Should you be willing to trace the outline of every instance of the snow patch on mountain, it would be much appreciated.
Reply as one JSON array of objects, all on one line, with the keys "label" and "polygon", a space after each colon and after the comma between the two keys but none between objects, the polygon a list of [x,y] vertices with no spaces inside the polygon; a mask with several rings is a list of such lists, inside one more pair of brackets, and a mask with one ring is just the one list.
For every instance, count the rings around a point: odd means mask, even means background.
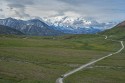
[{"label": "snow patch on mountain", "polygon": [[[80,33],[80,34],[84,32],[84,33],[94,33],[108,29],[112,27],[118,23],[114,22],[110,22],[104,23],[98,22],[95,20],[88,20],[82,17],[73,17],[61,16],[58,16],[54,17],[48,17],[50,18],[46,17],[42,18],[43,21],[50,26],[57,27],[54,29],[61,30],[64,32],[68,32],[67,31],[74,33]],[[81,30],[86,30],[86,32],[85,31],[81,32]]]},{"label": "snow patch on mountain", "polygon": [[51,26],[55,26],[58,27],[58,26],[66,28],[71,28],[75,29],[82,28],[90,28],[91,27],[96,28],[102,30],[104,30],[110,28],[115,25],[117,24],[114,22],[101,23],[96,21],[97,20],[87,20],[82,17],[68,17],[62,16],[58,16],[56,17],[52,17],[48,18],[46,17],[42,18],[44,22]]},{"label": "snow patch on mountain", "polygon": [[4,19],[0,19],[0,25],[5,25],[23,32],[23,33],[31,35],[57,35],[61,33],[62,35],[62,33],[71,34],[91,34],[103,31],[104,30],[108,29],[116,25],[118,23],[113,22],[109,22],[105,23],[98,22],[95,20],[88,20],[82,17],[73,17],[61,16],[57,16],[55,17],[50,17],[36,18],[28,20],[23,20],[10,18]]}]

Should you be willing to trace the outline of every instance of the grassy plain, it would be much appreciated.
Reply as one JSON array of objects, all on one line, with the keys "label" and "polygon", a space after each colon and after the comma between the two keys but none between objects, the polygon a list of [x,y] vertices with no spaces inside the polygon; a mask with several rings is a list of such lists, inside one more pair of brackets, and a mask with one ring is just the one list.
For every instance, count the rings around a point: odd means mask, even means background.
[{"label": "grassy plain", "polygon": [[113,56],[103,60],[95,64],[90,67],[89,67],[86,69],[78,72],[70,76],[71,77],[66,78],[65,83],[124,83],[125,81],[125,63],[124,65],[125,61],[125,50],[123,50],[123,52],[119,54],[115,55],[113,55]]},{"label": "grassy plain", "polygon": [[[125,83],[125,63],[124,65],[125,61],[125,48],[121,53],[114,55],[97,63],[86,69],[78,72],[72,75],[65,79],[65,83]],[[112,29],[108,30],[101,33],[103,35],[107,35],[109,39],[111,39],[119,41],[122,40],[120,41],[124,41],[124,46],[125,44],[125,27],[115,27]],[[109,46],[115,43],[117,42],[111,42],[113,43],[111,44],[110,42]],[[115,48],[119,48],[120,49],[117,45]],[[119,43],[119,47],[120,45],[120,43],[118,42],[116,43]]]},{"label": "grassy plain", "polygon": [[[1,35],[0,38],[0,83],[55,83],[56,79],[61,75],[81,65],[106,55],[119,49],[120,47],[119,43],[110,41],[111,40],[104,40],[104,36],[92,35],[70,35],[66,36],[48,37],[33,37],[19,36],[15,36]],[[77,78],[77,74],[80,75],[82,81],[82,77],[83,75],[84,78],[85,74],[84,70],[82,75],[82,70],[78,73],[74,74],[71,78],[70,77],[66,79],[66,83],[78,83],[74,81],[79,79],[76,79],[80,77],[78,76]],[[96,73],[99,72],[98,70],[95,72],[92,68],[92,71]],[[85,71],[89,71],[91,73],[91,69],[89,69]],[[99,71],[103,71],[104,67]],[[89,73],[86,72],[86,76],[87,74],[89,75]],[[69,80],[73,78],[74,80]],[[82,82],[78,82],[80,83],[84,83]],[[87,79],[90,77],[86,78]],[[92,82],[87,82],[90,83]]]}]

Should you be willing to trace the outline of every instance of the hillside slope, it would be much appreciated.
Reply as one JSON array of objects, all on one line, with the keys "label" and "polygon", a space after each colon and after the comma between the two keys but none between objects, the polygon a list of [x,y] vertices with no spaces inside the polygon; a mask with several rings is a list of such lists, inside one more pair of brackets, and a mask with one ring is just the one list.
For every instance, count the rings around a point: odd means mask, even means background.
[{"label": "hillside slope", "polygon": [[109,29],[101,33],[103,35],[107,35],[111,37],[116,39],[125,40],[125,21],[124,21],[120,23],[113,28],[111,29]]},{"label": "hillside slope", "polygon": [[6,26],[0,25],[0,34],[10,34],[19,35],[23,35],[23,33],[15,29],[13,29],[11,28]]}]

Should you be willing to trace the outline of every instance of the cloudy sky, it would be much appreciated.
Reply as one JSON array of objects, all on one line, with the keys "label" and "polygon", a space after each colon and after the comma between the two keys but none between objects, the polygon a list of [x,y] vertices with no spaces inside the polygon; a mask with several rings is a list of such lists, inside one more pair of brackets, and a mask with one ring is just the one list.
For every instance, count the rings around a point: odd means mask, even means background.
[{"label": "cloudy sky", "polygon": [[94,19],[100,21],[120,21],[125,20],[125,0],[0,0],[0,18],[14,17],[15,18],[24,18],[41,17],[45,17],[62,16],[79,17],[81,16],[90,19]]}]

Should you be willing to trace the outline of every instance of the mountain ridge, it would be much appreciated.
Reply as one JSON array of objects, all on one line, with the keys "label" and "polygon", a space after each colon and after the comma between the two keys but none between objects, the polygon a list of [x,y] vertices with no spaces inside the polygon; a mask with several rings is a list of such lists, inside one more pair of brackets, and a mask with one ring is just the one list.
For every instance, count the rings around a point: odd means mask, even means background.
[{"label": "mountain ridge", "polygon": [[7,26],[20,31],[27,35],[44,36],[53,36],[65,34],[94,34],[102,31],[110,27],[115,25],[116,23],[111,22],[105,23],[100,23],[94,20],[88,21],[90,20],[85,20],[85,19],[81,17],[82,18],[78,18],[62,17],[57,17],[53,18],[46,18],[38,19],[34,18],[36,19],[24,20],[20,20],[19,18],[19,20],[12,18],[0,19],[0,25],[2,25]]},{"label": "mountain ridge", "polygon": [[115,26],[118,27],[125,27],[125,21],[122,22]]},{"label": "mountain ridge", "polygon": [[5,34],[10,35],[8,34],[19,35],[25,35],[23,33],[15,29],[11,28],[7,26],[0,25],[0,34]]},{"label": "mountain ridge", "polygon": [[50,28],[49,27],[48,25],[41,21],[37,19],[29,20],[25,21],[23,20],[19,20],[11,18],[6,18],[8,19],[0,19],[0,25],[2,25],[7,26],[20,31],[26,34],[27,35],[43,36],[53,36],[63,34],[62,32],[55,30],[54,30]]},{"label": "mountain ridge", "polygon": [[52,27],[54,27],[54,29],[61,31],[65,33],[72,34],[70,33],[79,34],[93,34],[103,31],[107,29],[109,29],[116,25],[118,23],[114,22],[110,22],[104,23],[98,22],[95,20],[88,20],[82,17],[75,17],[61,16],[57,16],[55,17],[46,18],[48,17],[42,18],[42,19],[45,23]]}]

